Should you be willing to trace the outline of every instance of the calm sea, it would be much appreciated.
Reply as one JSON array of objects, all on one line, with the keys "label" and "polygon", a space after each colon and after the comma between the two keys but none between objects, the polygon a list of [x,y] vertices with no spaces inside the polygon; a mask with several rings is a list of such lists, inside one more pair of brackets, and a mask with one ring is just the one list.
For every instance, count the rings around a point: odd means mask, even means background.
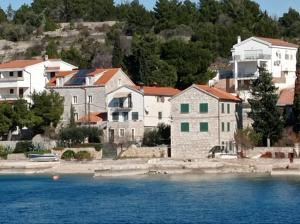
[{"label": "calm sea", "polygon": [[181,223],[273,223],[300,223],[300,179],[290,178],[255,177],[211,176],[157,176],[133,178],[103,178],[95,179],[89,176],[63,176],[57,181],[53,181],[51,176],[24,176],[10,175],[8,176],[0,176],[0,223],[102,223]]}]

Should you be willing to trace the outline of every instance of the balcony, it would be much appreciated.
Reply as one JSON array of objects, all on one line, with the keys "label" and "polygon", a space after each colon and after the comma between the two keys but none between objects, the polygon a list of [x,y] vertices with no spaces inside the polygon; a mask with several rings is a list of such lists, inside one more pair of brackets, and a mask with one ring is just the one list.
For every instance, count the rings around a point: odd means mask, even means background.
[{"label": "balcony", "polygon": [[109,108],[113,111],[130,111],[132,109],[132,105],[127,106],[129,105],[117,105],[119,106],[111,107]]},{"label": "balcony", "polygon": [[6,94],[0,94],[0,100],[18,100],[19,98],[19,96],[14,94],[4,95]]},{"label": "balcony", "polygon": [[247,54],[235,55],[233,56],[233,60],[240,61],[250,61],[265,60],[269,60],[271,59],[271,55],[258,53],[258,54],[253,53],[255,54],[250,53],[252,54]]},{"label": "balcony", "polygon": [[0,78],[0,82],[11,82],[20,81],[24,81],[24,77],[2,77],[4,78]]},{"label": "balcony", "polygon": [[257,71],[253,73],[244,74],[246,73],[238,73],[237,79],[240,80],[250,80],[257,79],[259,75],[259,72]]}]

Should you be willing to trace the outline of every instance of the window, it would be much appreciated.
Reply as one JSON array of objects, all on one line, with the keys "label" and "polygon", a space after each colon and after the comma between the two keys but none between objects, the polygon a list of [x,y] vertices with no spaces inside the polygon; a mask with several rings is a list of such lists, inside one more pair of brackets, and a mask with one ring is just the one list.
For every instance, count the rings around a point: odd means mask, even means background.
[{"label": "window", "polygon": [[221,129],[223,133],[225,130],[225,123],[223,122],[221,123],[222,129]]},{"label": "window", "polygon": [[14,94],[14,89],[10,89],[10,94]]},{"label": "window", "polygon": [[18,77],[23,77],[23,75],[22,71],[18,71]]},{"label": "window", "polygon": [[157,102],[164,102],[165,101],[164,96],[157,96]]},{"label": "window", "polygon": [[93,101],[93,97],[94,96],[90,95],[88,97],[88,103],[92,103]]},{"label": "window", "polygon": [[134,141],[135,139],[135,129],[133,129],[135,128],[131,129],[131,140]]},{"label": "window", "polygon": [[125,129],[124,128],[120,128],[119,131],[119,137],[124,137],[125,135]]},{"label": "window", "polygon": [[208,103],[200,103],[199,109],[200,113],[208,113]]},{"label": "window", "polygon": [[14,72],[9,72],[9,76],[12,77],[14,76]]},{"label": "window", "polygon": [[19,97],[23,97],[24,93],[24,92],[23,88],[20,88],[19,91]]},{"label": "window", "polygon": [[138,112],[132,112],[132,120],[136,121],[137,120],[139,119],[139,115]]},{"label": "window", "polygon": [[227,122],[227,132],[231,131],[230,130],[230,122]]},{"label": "window", "polygon": [[182,122],[181,125],[181,132],[189,132],[189,123],[187,122]]},{"label": "window", "polygon": [[289,60],[289,55],[287,54],[285,54],[285,59],[288,60]]},{"label": "window", "polygon": [[221,105],[221,113],[225,113],[225,106],[223,102]]},{"label": "window", "polygon": [[128,112],[124,112],[122,113],[123,119],[124,121],[128,121]]},{"label": "window", "polygon": [[72,102],[73,104],[77,104],[78,103],[77,98],[77,96],[73,96],[72,98]]},{"label": "window", "polygon": [[118,121],[119,119],[119,113],[118,112],[114,112],[113,111],[112,116],[113,121]]},{"label": "window", "polygon": [[227,112],[229,115],[230,111],[230,104],[227,104]]},{"label": "window", "polygon": [[181,113],[189,113],[189,104],[181,104]]},{"label": "window", "polygon": [[55,76],[55,72],[50,72],[50,78],[54,78]]},{"label": "window", "polygon": [[74,120],[77,121],[78,119],[78,113],[74,113]]},{"label": "window", "polygon": [[200,122],[200,132],[208,132],[208,122]]},{"label": "window", "polygon": [[162,118],[162,112],[158,112],[158,119],[161,120]]}]

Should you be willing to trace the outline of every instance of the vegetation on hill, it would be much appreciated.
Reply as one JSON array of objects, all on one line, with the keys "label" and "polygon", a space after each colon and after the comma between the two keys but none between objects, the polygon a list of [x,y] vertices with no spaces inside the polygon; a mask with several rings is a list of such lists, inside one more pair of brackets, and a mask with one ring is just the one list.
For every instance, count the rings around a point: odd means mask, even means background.
[{"label": "vegetation on hill", "polygon": [[[100,43],[90,35],[88,29],[81,27],[78,39],[73,42],[70,47],[60,49],[56,46],[65,45],[54,39],[47,39],[44,50],[52,57],[61,57],[65,60],[83,67],[95,67],[122,66],[136,82],[142,82],[146,84],[171,85],[182,89],[194,82],[201,83],[206,83],[214,74],[208,71],[209,66],[217,57],[230,58],[230,50],[239,34],[243,39],[253,36],[261,36],[281,38],[297,43],[300,33],[300,13],[291,8],[279,18],[271,18],[266,11],[261,10],[258,4],[251,0],[200,0],[196,3],[189,0],[182,1],[176,0],[157,0],[153,10],[148,10],[136,0],[118,5],[114,4],[114,0],[33,0],[31,6],[24,5],[14,12],[10,7],[5,11],[0,9],[0,38],[14,41],[27,40],[33,36],[37,36],[46,31],[53,31],[59,27],[59,23],[70,22],[70,29],[74,29],[74,23],[85,21],[101,21],[116,20],[120,22],[107,31],[105,43]],[[40,53],[43,47],[38,45],[28,50],[27,57],[34,56]]]}]

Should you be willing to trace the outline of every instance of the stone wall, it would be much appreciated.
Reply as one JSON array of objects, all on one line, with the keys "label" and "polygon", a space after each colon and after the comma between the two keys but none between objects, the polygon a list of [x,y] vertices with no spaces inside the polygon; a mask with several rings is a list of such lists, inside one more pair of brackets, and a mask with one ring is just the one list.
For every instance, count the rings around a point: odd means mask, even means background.
[{"label": "stone wall", "polygon": [[273,157],[275,152],[281,152],[286,153],[286,157],[287,155],[287,153],[292,152],[294,147],[254,147],[253,149],[247,150],[245,152],[247,157],[255,157],[260,155],[266,152],[271,152]]},{"label": "stone wall", "polygon": [[98,151],[94,150],[96,149],[92,147],[89,147],[85,148],[65,148],[62,150],[52,150],[54,154],[55,153],[59,155],[60,158],[64,152],[68,150],[71,150],[75,152],[76,153],[80,151],[86,151],[90,153],[93,159],[99,160],[97,159],[102,159],[102,150]]},{"label": "stone wall", "polygon": [[20,153],[11,153],[13,154],[8,154],[7,156],[7,160],[13,160],[18,161],[27,160],[26,156],[24,155],[26,154]]},{"label": "stone wall", "polygon": [[167,153],[168,151],[167,147],[164,146],[160,147],[140,147],[132,146],[124,150],[118,149],[118,157],[121,158],[158,158],[167,157]]}]

